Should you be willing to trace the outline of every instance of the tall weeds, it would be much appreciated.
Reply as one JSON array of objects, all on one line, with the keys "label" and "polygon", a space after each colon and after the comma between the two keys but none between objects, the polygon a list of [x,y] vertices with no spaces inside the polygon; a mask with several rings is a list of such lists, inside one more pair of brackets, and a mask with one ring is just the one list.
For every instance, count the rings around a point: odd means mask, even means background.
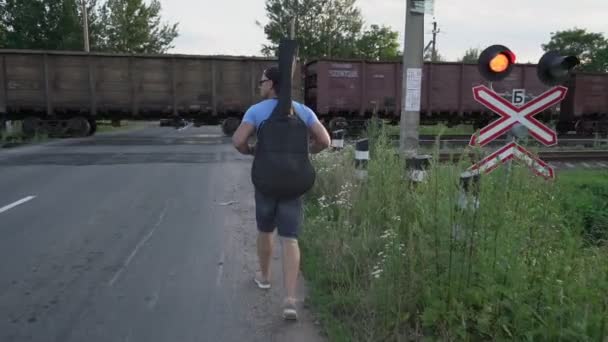
[{"label": "tall weeds", "polygon": [[[464,209],[458,207],[460,173],[470,165],[467,160],[455,165],[432,164],[426,182],[414,185],[407,180],[404,162],[396,155],[381,127],[371,126],[368,135],[371,141],[368,177],[364,180],[355,179],[354,154],[351,147],[339,152],[325,152],[313,157],[319,176],[314,189],[307,195],[305,227],[302,238],[304,271],[313,285],[313,304],[317,309],[332,340],[343,341],[476,340],[503,340],[600,341],[608,337],[606,317],[608,302],[608,252],[606,247],[585,245],[581,228],[565,218],[562,208],[563,190],[558,184],[535,177],[525,167],[515,164],[508,174],[503,167],[480,180],[479,207],[470,206]],[[475,200],[469,195],[469,204]]]}]

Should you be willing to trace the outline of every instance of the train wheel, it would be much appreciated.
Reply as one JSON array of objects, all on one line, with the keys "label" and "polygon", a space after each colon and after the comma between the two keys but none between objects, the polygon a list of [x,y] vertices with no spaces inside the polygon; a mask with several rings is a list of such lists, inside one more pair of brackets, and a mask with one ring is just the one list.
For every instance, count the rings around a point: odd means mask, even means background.
[{"label": "train wheel", "polygon": [[28,137],[32,137],[36,135],[39,131],[39,127],[41,122],[41,119],[37,117],[31,116],[25,118],[22,123],[22,131],[24,135]]},{"label": "train wheel", "polygon": [[229,117],[222,122],[222,130],[224,134],[228,136],[232,136],[237,129],[240,123],[239,119],[234,117]]},{"label": "train wheel", "polygon": [[75,117],[68,120],[67,130],[67,134],[73,137],[84,137],[89,135],[91,130],[91,126],[89,122],[86,118],[82,117]]},{"label": "train wheel", "polygon": [[96,120],[91,118],[91,119],[88,120],[89,124],[91,128],[88,135],[90,136],[94,135],[97,130],[97,122]]}]

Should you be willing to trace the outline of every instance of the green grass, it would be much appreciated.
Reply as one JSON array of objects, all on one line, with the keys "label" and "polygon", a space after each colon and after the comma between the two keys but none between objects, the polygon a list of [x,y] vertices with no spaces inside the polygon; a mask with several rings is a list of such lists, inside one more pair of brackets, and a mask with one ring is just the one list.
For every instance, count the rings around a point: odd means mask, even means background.
[{"label": "green grass", "polygon": [[[421,125],[419,128],[419,135],[458,135],[473,134],[475,131],[472,125],[460,125],[449,127],[443,124],[439,124],[435,125]],[[387,125],[387,134],[392,135],[398,135],[400,132],[400,125]]]},{"label": "green grass", "polygon": [[45,142],[51,139],[45,134],[36,134],[35,136],[31,137],[26,136],[21,133],[21,122],[15,122],[13,127],[13,131],[9,133],[4,130],[0,131],[0,148],[8,148],[14,146],[18,146],[28,144],[36,144]]},{"label": "green grass", "polygon": [[[0,130],[0,147],[6,147],[4,148],[29,144],[36,144],[46,142],[55,139],[45,134],[37,134],[33,137],[29,137],[21,133],[21,123],[17,120],[14,124],[13,132],[9,133]],[[95,134],[107,132],[116,132],[125,131],[142,127],[148,124],[148,122],[138,121],[121,121],[121,125],[117,127],[111,126],[111,121],[98,121],[97,130]]]},{"label": "green grass", "polygon": [[504,166],[481,179],[478,210],[457,210],[459,175],[472,161],[463,161],[457,165],[433,165],[426,183],[413,186],[406,180],[403,162],[394,156],[384,135],[373,136],[367,180],[362,181],[354,178],[353,149],[348,148],[340,152],[325,152],[313,157],[319,176],[314,188],[306,197],[305,224],[301,240],[303,272],[311,284],[311,305],[319,316],[326,332],[332,341],[480,340],[555,341],[602,341],[608,337],[608,246],[602,238],[606,228],[602,213],[606,213],[606,174],[600,172],[587,174],[563,173],[553,182],[534,177],[527,168],[514,163],[510,174]]},{"label": "green grass", "polygon": [[599,170],[579,170],[577,171],[567,171],[560,175],[559,181],[563,187],[564,198],[562,207],[567,217],[572,223],[584,227],[583,235],[587,243],[594,245],[599,245],[608,243],[608,172]]}]

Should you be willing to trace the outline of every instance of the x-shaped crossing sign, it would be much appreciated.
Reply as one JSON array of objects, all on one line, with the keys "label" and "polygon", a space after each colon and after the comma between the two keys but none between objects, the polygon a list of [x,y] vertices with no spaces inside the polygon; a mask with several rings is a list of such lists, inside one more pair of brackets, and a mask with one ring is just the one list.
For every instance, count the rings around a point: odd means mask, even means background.
[{"label": "x-shaped crossing sign", "polygon": [[485,173],[489,173],[505,162],[514,159],[518,159],[524,163],[538,175],[550,179],[554,179],[554,171],[552,167],[542,160],[535,156],[530,152],[521,146],[514,142],[512,142],[488,156],[476,164],[470,167],[469,170]]},{"label": "x-shaped crossing sign", "polygon": [[473,88],[474,99],[488,108],[502,117],[480,130],[479,135],[473,135],[469,143],[472,147],[477,145],[484,146],[505,133],[515,124],[519,123],[528,128],[531,135],[546,146],[553,146],[557,144],[557,134],[552,130],[534,118],[533,116],[554,105],[562,101],[565,98],[568,88],[561,86],[554,87],[523,106],[518,108],[487,87],[482,85]]}]

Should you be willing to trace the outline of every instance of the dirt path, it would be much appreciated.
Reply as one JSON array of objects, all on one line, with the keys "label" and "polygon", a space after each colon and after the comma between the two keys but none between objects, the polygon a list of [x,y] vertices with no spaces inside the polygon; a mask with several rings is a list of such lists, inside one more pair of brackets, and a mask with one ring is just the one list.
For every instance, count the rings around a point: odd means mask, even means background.
[{"label": "dirt path", "polygon": [[281,306],[285,293],[283,284],[282,259],[282,251],[279,239],[275,231],[275,241],[272,264],[272,282],[273,286],[271,290],[261,290],[256,287],[253,281],[254,274],[259,269],[256,248],[256,239],[257,235],[255,219],[255,205],[253,197],[253,187],[250,180],[250,164],[241,164],[238,173],[234,175],[235,179],[234,185],[231,190],[234,203],[230,205],[233,215],[227,216],[227,227],[231,227],[230,232],[227,236],[227,250],[231,251],[230,258],[238,265],[233,265],[228,272],[232,272],[240,279],[236,282],[243,287],[242,299],[246,302],[248,313],[247,319],[253,321],[260,339],[266,341],[304,341],[308,342],[325,341],[313,315],[306,307],[305,302],[307,291],[306,284],[300,273],[298,288],[298,308],[299,320],[295,322],[285,322],[281,315]]}]

